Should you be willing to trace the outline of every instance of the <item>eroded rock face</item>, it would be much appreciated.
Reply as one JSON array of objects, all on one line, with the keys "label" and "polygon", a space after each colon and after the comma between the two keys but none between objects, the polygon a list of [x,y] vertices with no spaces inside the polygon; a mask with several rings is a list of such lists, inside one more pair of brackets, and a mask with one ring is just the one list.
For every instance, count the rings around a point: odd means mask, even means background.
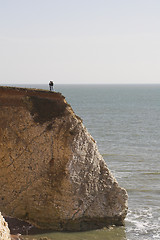
[{"label": "eroded rock face", "polygon": [[65,99],[61,94],[52,92],[27,89],[10,88],[0,87],[0,164],[1,168],[0,175],[0,204],[2,213],[6,215],[24,220],[40,228],[56,230],[60,231],[65,230],[75,231],[76,230],[86,230],[99,228],[113,224],[118,225],[122,225],[127,212],[127,192],[122,188],[120,188],[117,182],[108,169],[102,157],[98,151],[95,141],[84,126],[81,119],[75,115],[71,107],[66,103]]},{"label": "eroded rock face", "polygon": [[0,240],[11,240],[10,234],[10,230],[9,230],[7,222],[6,222],[0,212]]}]

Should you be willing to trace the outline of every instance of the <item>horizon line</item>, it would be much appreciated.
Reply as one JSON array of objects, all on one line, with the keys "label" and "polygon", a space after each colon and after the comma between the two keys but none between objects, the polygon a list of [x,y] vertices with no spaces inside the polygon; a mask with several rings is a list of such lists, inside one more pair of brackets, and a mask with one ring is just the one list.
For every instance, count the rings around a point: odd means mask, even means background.
[{"label": "horizon line", "polygon": [[[160,85],[160,83],[58,83],[54,82],[55,85]],[[47,83],[0,83],[0,85],[48,85],[48,81]]]}]

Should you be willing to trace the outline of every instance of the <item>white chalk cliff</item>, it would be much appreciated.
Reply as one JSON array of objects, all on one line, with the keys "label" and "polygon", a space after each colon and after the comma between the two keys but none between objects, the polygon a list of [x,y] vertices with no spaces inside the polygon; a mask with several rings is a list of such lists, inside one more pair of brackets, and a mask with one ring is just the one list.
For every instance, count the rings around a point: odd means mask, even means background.
[{"label": "white chalk cliff", "polygon": [[0,240],[11,240],[10,234],[10,230],[9,230],[7,222],[6,222],[0,212]]}]

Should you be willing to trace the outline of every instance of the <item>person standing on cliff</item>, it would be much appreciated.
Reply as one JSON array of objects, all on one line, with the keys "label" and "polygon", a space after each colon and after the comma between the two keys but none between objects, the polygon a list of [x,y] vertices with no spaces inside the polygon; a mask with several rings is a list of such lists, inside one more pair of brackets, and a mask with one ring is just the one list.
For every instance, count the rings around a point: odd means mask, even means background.
[{"label": "person standing on cliff", "polygon": [[49,84],[50,91],[53,91],[53,85],[54,85],[53,81],[50,81]]}]

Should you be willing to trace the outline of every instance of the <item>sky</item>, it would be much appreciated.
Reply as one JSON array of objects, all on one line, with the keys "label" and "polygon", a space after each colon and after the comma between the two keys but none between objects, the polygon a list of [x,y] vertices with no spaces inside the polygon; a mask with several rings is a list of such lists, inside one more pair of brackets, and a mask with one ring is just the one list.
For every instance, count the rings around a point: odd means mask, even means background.
[{"label": "sky", "polygon": [[44,84],[52,80],[57,84],[151,84],[153,83],[160,84],[160,0],[13,0],[0,0],[0,84]]}]

